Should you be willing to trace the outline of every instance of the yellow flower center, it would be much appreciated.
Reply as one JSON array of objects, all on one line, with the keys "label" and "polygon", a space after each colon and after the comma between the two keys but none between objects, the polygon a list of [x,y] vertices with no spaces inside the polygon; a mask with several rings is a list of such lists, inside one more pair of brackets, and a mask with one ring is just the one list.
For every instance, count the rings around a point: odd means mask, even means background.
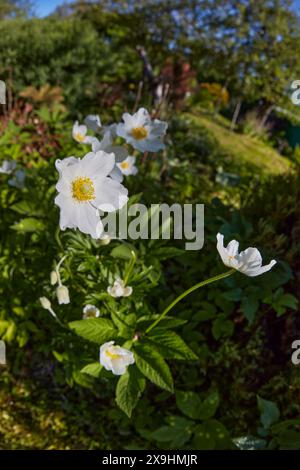
[{"label": "yellow flower center", "polygon": [[131,130],[131,134],[134,138],[136,140],[142,140],[148,136],[148,132],[146,128],[144,127],[136,127]]},{"label": "yellow flower center", "polygon": [[122,162],[121,164],[121,168],[125,170],[129,168],[129,163],[127,162]]},{"label": "yellow flower center", "polygon": [[113,359],[117,359],[121,358],[121,355],[112,352],[108,350],[104,353],[110,358]]},{"label": "yellow flower center", "polygon": [[75,140],[76,140],[81,143],[84,142],[85,138],[85,136],[79,133],[76,133],[74,136]]},{"label": "yellow flower center", "polygon": [[86,201],[93,200],[95,197],[95,192],[94,185],[91,179],[87,177],[77,177],[72,183],[72,192],[73,198],[77,199],[79,201]]}]

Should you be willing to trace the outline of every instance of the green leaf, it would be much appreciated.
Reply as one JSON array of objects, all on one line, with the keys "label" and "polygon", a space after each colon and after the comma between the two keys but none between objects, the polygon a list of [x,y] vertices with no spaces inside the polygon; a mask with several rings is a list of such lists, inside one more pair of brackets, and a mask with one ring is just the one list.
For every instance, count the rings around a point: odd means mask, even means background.
[{"label": "green leaf", "polygon": [[27,215],[34,216],[42,215],[43,213],[41,210],[37,209],[34,203],[30,201],[23,200],[10,206],[10,209],[14,211],[23,215]]},{"label": "green leaf", "polygon": [[103,368],[101,364],[98,362],[93,362],[95,363],[91,363],[82,368],[80,372],[83,373],[87,374],[96,378],[98,378]]},{"label": "green leaf", "polygon": [[144,378],[135,366],[129,366],[126,373],[121,376],[118,382],[116,389],[116,401],[121,410],[124,411],[129,418],[131,417],[133,409],[134,409],[141,395],[145,388],[146,382]]},{"label": "green leaf", "polygon": [[128,337],[133,336],[134,331],[136,324],[136,315],[134,314],[126,314],[118,312],[112,312],[111,315],[113,321],[117,328],[118,328],[120,336],[127,338]]},{"label": "green leaf", "polygon": [[132,258],[132,251],[136,252],[136,251],[133,245],[129,244],[121,244],[114,248],[113,248],[111,252],[110,253],[112,257],[127,260],[131,260]]},{"label": "green leaf", "polygon": [[215,339],[217,340],[225,336],[230,336],[233,334],[234,328],[234,323],[230,320],[226,319],[225,315],[221,314],[214,320],[212,328],[212,333]]},{"label": "green leaf", "polygon": [[101,318],[96,318],[94,319],[90,319],[75,321],[69,323],[69,327],[76,332],[76,334],[89,341],[102,345],[104,342],[112,340],[117,335],[117,331],[111,321],[107,319]]},{"label": "green leaf", "polygon": [[258,299],[251,297],[243,297],[242,301],[241,302],[241,309],[243,313],[247,319],[250,324],[252,323],[254,319],[259,307],[259,303]]},{"label": "green leaf", "polygon": [[169,416],[166,420],[168,425],[163,426],[158,429],[152,433],[151,438],[159,442],[169,442],[171,448],[180,448],[187,442],[188,442],[192,435],[193,422],[183,417],[177,416]]},{"label": "green leaf", "polygon": [[202,424],[196,426],[194,430],[194,437],[193,444],[197,450],[211,450],[215,449],[220,450],[227,449],[231,447],[231,442],[229,434],[223,424],[216,420],[209,420]]},{"label": "green leaf", "polygon": [[183,413],[190,418],[195,419],[197,419],[198,415],[198,411],[201,405],[201,401],[197,393],[189,391],[190,392],[178,391],[176,393],[176,403],[181,412]]},{"label": "green leaf", "polygon": [[279,420],[280,414],[279,410],[275,402],[263,399],[258,394],[257,397],[258,408],[261,413],[260,418],[260,420],[264,428],[267,429],[273,424]]},{"label": "green leaf", "polygon": [[202,403],[198,409],[197,414],[197,418],[200,419],[205,420],[210,418],[214,416],[219,405],[219,396],[218,392],[215,391],[211,393],[208,396]]},{"label": "green leaf", "polygon": [[173,379],[169,368],[167,364],[164,360],[162,356],[153,348],[146,344],[136,344],[134,347],[136,365],[143,375],[156,385],[168,391],[173,392],[174,387],[173,383]]},{"label": "green leaf", "polygon": [[22,233],[29,232],[41,231],[45,228],[45,224],[40,220],[31,217],[27,218],[23,218],[17,223],[9,227],[12,229]]},{"label": "green leaf", "polygon": [[283,288],[278,288],[271,296],[264,298],[264,302],[271,305],[276,312],[278,317],[284,314],[288,308],[295,310],[297,310],[298,303],[298,299],[293,295],[288,293],[284,293],[284,292]]},{"label": "green leaf", "polygon": [[152,330],[148,337],[148,341],[152,342],[157,350],[166,358],[184,360],[197,360],[198,358],[196,354],[192,351],[178,334],[173,331],[169,330],[158,328]]}]

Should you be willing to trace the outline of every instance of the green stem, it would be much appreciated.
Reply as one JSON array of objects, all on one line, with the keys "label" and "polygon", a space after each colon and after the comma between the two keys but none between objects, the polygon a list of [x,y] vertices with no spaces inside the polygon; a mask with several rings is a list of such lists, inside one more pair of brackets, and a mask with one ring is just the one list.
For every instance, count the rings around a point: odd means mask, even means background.
[{"label": "green stem", "polygon": [[231,270],[198,283],[188,289],[181,294],[172,302],[168,306],[162,313],[147,329],[145,333],[146,334],[150,332],[164,317],[175,305],[188,295],[199,288],[200,288],[213,282],[220,280],[229,276],[235,272],[236,271],[235,269],[231,269]]},{"label": "green stem", "polygon": [[136,262],[136,255],[134,251],[132,249],[131,254],[132,258],[131,259],[126,275],[124,279],[124,286],[126,286],[130,277],[131,274],[134,266]]}]

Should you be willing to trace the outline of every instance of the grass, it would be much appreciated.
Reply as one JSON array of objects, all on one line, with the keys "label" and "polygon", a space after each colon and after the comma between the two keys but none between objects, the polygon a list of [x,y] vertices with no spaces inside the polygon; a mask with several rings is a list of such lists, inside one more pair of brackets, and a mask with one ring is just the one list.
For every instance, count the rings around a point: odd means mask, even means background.
[{"label": "grass", "polygon": [[280,155],[275,149],[256,138],[230,131],[230,124],[228,120],[220,116],[213,118],[201,112],[197,112],[197,114],[187,114],[187,118],[191,120],[194,125],[200,125],[206,127],[214,136],[225,151],[235,160],[254,167],[253,170],[260,171],[270,174],[276,175],[290,172],[292,168],[292,163],[286,158]]}]

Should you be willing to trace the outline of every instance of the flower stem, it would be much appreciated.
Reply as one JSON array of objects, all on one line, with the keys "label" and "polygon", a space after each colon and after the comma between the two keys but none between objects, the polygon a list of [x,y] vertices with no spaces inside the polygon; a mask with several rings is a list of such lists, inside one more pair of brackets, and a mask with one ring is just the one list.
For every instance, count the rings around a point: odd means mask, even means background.
[{"label": "flower stem", "polygon": [[134,251],[132,249],[131,254],[132,258],[131,258],[126,275],[124,281],[124,286],[126,286],[128,282],[134,266],[136,262],[136,255]]},{"label": "flower stem", "polygon": [[234,273],[236,271],[235,269],[231,269],[231,270],[208,279],[200,282],[191,287],[178,296],[174,301],[170,303],[162,313],[147,329],[145,333],[146,334],[150,332],[164,317],[175,305],[188,295],[199,288],[209,284],[227,277]]}]

